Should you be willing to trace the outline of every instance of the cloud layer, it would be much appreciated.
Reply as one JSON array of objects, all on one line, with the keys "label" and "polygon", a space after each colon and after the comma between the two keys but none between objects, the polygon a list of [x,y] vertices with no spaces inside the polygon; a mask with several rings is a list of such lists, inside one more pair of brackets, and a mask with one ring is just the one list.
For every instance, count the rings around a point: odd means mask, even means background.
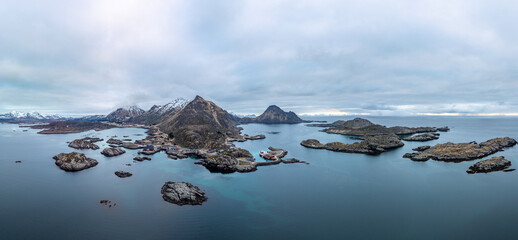
[{"label": "cloud layer", "polygon": [[198,94],[216,102],[224,108],[237,113],[260,113],[271,103],[299,113],[339,115],[346,114],[401,115],[424,114],[486,114],[518,112],[518,98],[514,92],[518,87],[518,29],[514,26],[518,19],[518,5],[511,1],[488,2],[484,1],[390,1],[373,0],[351,1],[326,0],[320,1],[289,0],[269,1],[187,1],[137,0],[49,1],[36,0],[24,1],[4,0],[0,5],[0,110],[38,110],[45,113],[63,113],[78,114],[105,113],[119,106],[133,104],[146,108],[154,104],[163,104],[177,97],[191,98]]}]

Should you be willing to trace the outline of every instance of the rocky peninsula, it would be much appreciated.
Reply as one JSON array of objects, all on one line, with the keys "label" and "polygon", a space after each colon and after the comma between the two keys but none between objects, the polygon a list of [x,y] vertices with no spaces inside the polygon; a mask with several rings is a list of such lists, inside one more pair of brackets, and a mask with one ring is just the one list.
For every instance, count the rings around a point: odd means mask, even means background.
[{"label": "rocky peninsula", "polygon": [[72,152],[70,153],[61,153],[53,157],[57,166],[66,171],[78,171],[96,166],[99,163],[94,159],[86,157],[83,153]]},{"label": "rocky peninsula", "polygon": [[448,162],[459,162],[472,160],[482,158],[488,156],[504,149],[505,148],[514,146],[518,143],[516,140],[508,137],[497,138],[486,141],[479,144],[475,142],[465,143],[451,143],[451,142],[440,144],[427,148],[422,148],[422,151],[418,151],[414,153],[406,153],[403,157],[411,159],[415,161],[426,161],[430,159]]},{"label": "rocky peninsula", "polygon": [[199,187],[195,186],[190,183],[184,182],[175,182],[169,181],[164,184],[161,189],[162,196],[165,201],[178,205],[182,206],[183,205],[200,205],[208,199],[203,191],[201,191]]},{"label": "rocky peninsula", "polygon": [[503,170],[509,168],[511,165],[511,161],[510,161],[506,159],[502,156],[497,156],[499,157],[492,157],[491,159],[480,161],[469,167],[469,168],[466,172],[470,174],[479,173],[486,173],[490,172]]}]

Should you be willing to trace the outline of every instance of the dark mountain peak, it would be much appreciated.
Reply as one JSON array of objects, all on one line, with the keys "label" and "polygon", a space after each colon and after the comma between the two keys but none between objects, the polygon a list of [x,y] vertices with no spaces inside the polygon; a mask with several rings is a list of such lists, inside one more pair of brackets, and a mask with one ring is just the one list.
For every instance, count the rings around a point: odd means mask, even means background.
[{"label": "dark mountain peak", "polygon": [[271,123],[299,123],[304,122],[303,120],[298,117],[295,113],[290,111],[286,112],[279,107],[275,105],[271,105],[266,109],[264,113],[259,116],[255,118],[246,118],[242,120],[242,122]]},{"label": "dark mountain peak", "polygon": [[169,134],[174,137],[175,143],[185,147],[194,148],[219,148],[224,146],[226,137],[238,135],[240,130],[236,127],[238,118],[230,114],[214,103],[206,100],[197,95],[196,98],[190,102],[181,110],[161,123],[159,126],[162,131]]}]

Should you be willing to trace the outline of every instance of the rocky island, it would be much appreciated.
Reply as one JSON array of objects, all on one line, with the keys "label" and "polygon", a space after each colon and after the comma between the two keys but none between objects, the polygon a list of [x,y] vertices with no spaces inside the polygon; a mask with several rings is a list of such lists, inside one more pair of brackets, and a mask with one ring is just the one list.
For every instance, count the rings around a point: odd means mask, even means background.
[{"label": "rocky island", "polygon": [[351,144],[347,144],[338,142],[333,142],[325,144],[320,143],[317,139],[310,139],[302,141],[300,144],[305,147],[319,149],[324,149],[332,151],[350,153],[377,154],[385,152],[391,149],[400,147],[404,145],[397,135],[394,134],[384,135],[364,137],[362,142],[356,142]]},{"label": "rocky island", "polygon": [[61,153],[53,157],[57,166],[66,171],[78,171],[96,166],[99,163],[94,159],[86,157],[83,153],[72,152],[70,153]]},{"label": "rocky island", "polygon": [[70,142],[68,146],[72,148],[81,150],[86,149],[90,149],[94,150],[99,149],[99,146],[94,143],[96,142],[103,141],[103,139],[98,138],[94,138],[87,137],[80,139],[76,139],[71,142]]},{"label": "rocky island", "polygon": [[74,133],[78,133],[86,131],[93,130],[97,131],[109,129],[115,127],[115,126],[109,124],[98,122],[82,121],[67,120],[63,121],[59,121],[53,122],[47,124],[35,125],[29,127],[35,129],[44,129],[38,132],[40,134],[61,134]]},{"label": "rocky island", "polygon": [[425,147],[414,153],[406,153],[403,157],[416,161],[426,161],[430,159],[448,162],[460,162],[482,158],[495,153],[504,149],[504,148],[511,147],[517,144],[516,140],[508,137],[497,138],[486,141],[479,144],[475,142],[467,143],[451,143],[451,142],[440,144],[430,147]]},{"label": "rocky island", "polygon": [[107,157],[112,157],[120,155],[125,153],[126,151],[122,149],[118,148],[106,148],[100,153]]},{"label": "rocky island", "polygon": [[182,206],[183,205],[200,205],[208,199],[203,191],[201,191],[199,187],[195,186],[190,183],[184,182],[175,182],[169,181],[164,184],[161,189],[162,196],[165,201],[178,205]]},{"label": "rocky island", "polygon": [[[395,134],[399,136],[411,135],[418,133],[430,133],[437,132],[439,129],[432,127],[406,127],[400,126],[388,127],[372,123],[372,122],[366,119],[360,118],[354,118],[356,119],[345,121],[340,120],[332,123],[326,124],[309,124],[306,126],[317,127],[327,127],[323,131],[327,133],[347,135],[354,136],[373,136]],[[422,138],[423,136],[418,137]]]},{"label": "rocky island", "polygon": [[116,171],[115,174],[117,176],[120,178],[122,178],[131,177],[133,174],[129,172],[123,171]]},{"label": "rocky island", "polygon": [[502,156],[498,156],[487,160],[480,161],[469,167],[469,168],[466,172],[470,174],[479,173],[486,173],[490,172],[503,170],[509,168],[511,165],[511,161],[510,161],[506,159]]}]

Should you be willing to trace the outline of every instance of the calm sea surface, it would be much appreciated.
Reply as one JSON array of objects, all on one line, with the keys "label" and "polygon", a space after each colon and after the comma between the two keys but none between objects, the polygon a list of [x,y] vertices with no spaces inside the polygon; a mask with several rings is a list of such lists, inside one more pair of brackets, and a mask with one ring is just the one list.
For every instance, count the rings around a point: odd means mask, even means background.
[{"label": "calm sea surface", "polygon": [[[447,163],[434,161],[416,162],[401,157],[423,143],[406,142],[404,147],[376,156],[332,152],[324,150],[308,149],[298,145],[303,139],[316,138],[322,142],[339,141],[347,143],[355,142],[346,136],[327,134],[302,124],[290,125],[271,125],[255,124],[243,125],[244,133],[251,135],[266,134],[266,139],[236,144],[250,151],[258,158],[258,152],[271,146],[284,148],[289,151],[288,157],[295,157],[311,164],[285,164],[261,167],[256,172],[227,174],[211,173],[202,166],[194,164],[195,159],[171,160],[163,153],[154,154],[151,161],[132,163],[137,151],[129,150],[121,156],[107,158],[99,153],[108,144],[99,142],[101,149],[80,151],[100,162],[96,167],[75,173],[65,172],[55,165],[52,156],[62,152],[78,151],[68,147],[66,142],[87,136],[109,139],[109,136],[128,136],[133,140],[145,137],[143,129],[129,128],[61,135],[40,135],[31,129],[26,132],[16,124],[0,124],[0,239],[299,239],[510,239],[518,236],[518,171],[468,175],[465,170],[475,162]],[[371,121],[388,126],[450,126],[451,132],[441,133],[441,139],[425,143],[484,141],[492,138],[507,136],[518,139],[518,118],[403,117],[368,117]],[[204,190],[209,199],[201,206],[177,206],[164,201],[159,192],[165,181],[188,181]],[[502,155],[513,162],[513,167],[518,167],[518,146],[492,156]],[[113,174],[118,170],[133,172],[133,177],[121,179]],[[117,203],[116,207],[109,208],[98,203],[102,198]],[[322,120],[352,119],[351,117],[314,119]]]}]

